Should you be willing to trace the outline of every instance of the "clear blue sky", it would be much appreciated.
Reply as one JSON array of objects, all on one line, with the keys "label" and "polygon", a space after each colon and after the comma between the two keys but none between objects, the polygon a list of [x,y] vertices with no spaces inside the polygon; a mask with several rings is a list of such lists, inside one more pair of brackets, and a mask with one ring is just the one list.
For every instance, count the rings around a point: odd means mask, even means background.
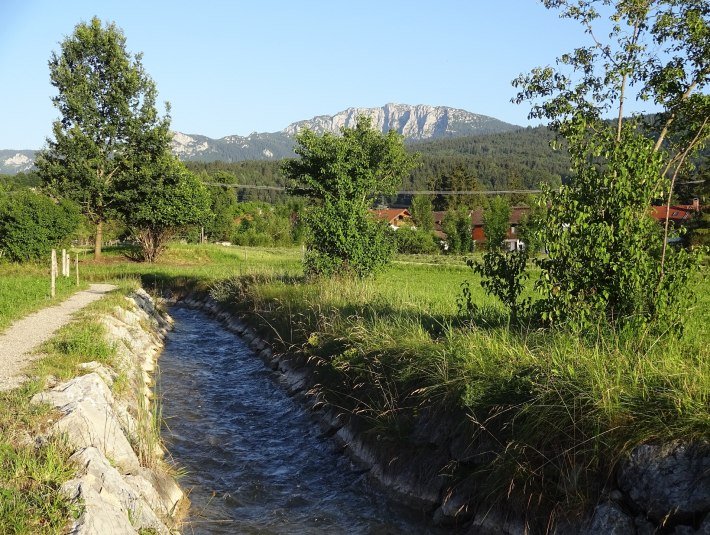
[{"label": "clear blue sky", "polygon": [[0,149],[34,149],[42,146],[58,114],[49,100],[55,92],[49,82],[47,60],[65,36],[71,34],[75,25],[95,15],[105,21],[114,21],[124,31],[129,52],[143,52],[145,67],[156,83],[160,99],[172,104],[172,129],[214,137],[280,130],[292,122],[323,114],[332,114],[351,106],[372,107],[391,102],[453,106],[526,126],[529,106],[509,103],[515,91],[510,82],[516,75],[539,65],[551,64],[558,55],[584,42],[585,36],[574,22],[559,19],[536,0],[349,0],[249,0],[188,2],[141,0],[0,0]]}]

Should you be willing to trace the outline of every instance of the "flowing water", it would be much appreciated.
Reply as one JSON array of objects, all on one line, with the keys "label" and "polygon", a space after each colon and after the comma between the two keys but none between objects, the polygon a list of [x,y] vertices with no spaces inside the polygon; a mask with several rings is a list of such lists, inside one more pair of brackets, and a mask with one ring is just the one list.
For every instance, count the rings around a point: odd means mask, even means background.
[{"label": "flowing water", "polygon": [[187,472],[179,483],[189,493],[192,504],[184,533],[218,533],[297,534],[301,533],[398,534],[436,533],[423,513],[398,506],[369,485],[364,474],[355,469],[330,438],[324,437],[308,413],[278,385],[278,375],[270,371],[241,339],[201,312],[176,306],[171,312],[175,321],[174,330],[169,334],[160,362],[159,392],[162,397],[162,415],[166,422],[163,434],[173,459]]}]

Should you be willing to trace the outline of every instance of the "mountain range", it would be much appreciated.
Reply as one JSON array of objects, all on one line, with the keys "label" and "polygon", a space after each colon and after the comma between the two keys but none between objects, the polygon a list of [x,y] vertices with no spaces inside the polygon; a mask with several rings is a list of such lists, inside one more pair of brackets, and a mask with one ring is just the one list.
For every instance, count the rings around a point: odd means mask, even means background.
[{"label": "mountain range", "polygon": [[[353,127],[358,116],[363,115],[371,118],[373,127],[382,132],[394,130],[403,135],[408,142],[517,131],[520,127],[491,117],[445,106],[395,104],[391,103],[377,108],[349,108],[333,115],[323,115],[290,124],[280,132],[264,133],[253,133],[247,136],[232,135],[217,139],[201,135],[173,132],[172,151],[183,161],[211,162],[216,161],[235,162],[247,160],[277,160],[294,156],[295,135],[306,127],[318,133],[338,133],[341,127]],[[0,174],[14,174],[32,169],[35,150],[0,150]]]}]

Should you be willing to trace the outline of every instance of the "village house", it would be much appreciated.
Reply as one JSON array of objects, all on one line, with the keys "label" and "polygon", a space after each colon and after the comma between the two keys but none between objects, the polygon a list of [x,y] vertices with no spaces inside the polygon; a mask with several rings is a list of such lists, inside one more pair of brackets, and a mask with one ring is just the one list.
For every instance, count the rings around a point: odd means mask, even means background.
[{"label": "village house", "polygon": [[396,230],[403,226],[414,227],[410,212],[406,209],[396,208],[389,208],[387,209],[373,209],[369,211],[378,219],[384,221],[394,230]]},{"label": "village house", "polygon": [[701,207],[698,198],[694,198],[692,205],[681,205],[679,204],[667,206],[669,205],[651,206],[651,213],[652,217],[661,223],[665,223],[667,219],[677,225],[684,225],[690,223],[701,211]]}]

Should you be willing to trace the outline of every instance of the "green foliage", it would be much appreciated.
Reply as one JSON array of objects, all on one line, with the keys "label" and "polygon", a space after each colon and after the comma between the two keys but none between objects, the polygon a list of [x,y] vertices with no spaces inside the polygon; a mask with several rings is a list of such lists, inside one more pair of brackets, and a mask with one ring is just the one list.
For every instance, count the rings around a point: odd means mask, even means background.
[{"label": "green foliage", "polygon": [[558,192],[546,191],[547,224],[540,229],[542,243],[550,255],[537,261],[543,272],[537,286],[545,296],[539,305],[545,320],[554,322],[573,318],[585,324],[596,323],[602,315],[613,321],[664,319],[664,323],[680,320],[684,309],[681,305],[690,257],[684,250],[668,250],[666,262],[666,277],[661,277],[661,257],[663,250],[663,236],[658,224],[647,214],[665,164],[663,154],[653,150],[653,142],[625,124],[618,143],[614,132],[606,129],[589,138],[586,146],[593,150],[605,149],[603,164],[589,164],[586,149],[576,158],[578,178]]},{"label": "green foliage", "polygon": [[12,261],[19,262],[48,258],[50,251],[64,243],[76,230],[80,223],[80,215],[77,206],[69,201],[56,202],[45,196],[26,189],[10,194],[0,194],[0,252]]},{"label": "green foliage", "polygon": [[[488,294],[496,297],[509,309],[511,321],[515,322],[519,316],[520,312],[527,306],[527,301],[521,301],[520,297],[525,287],[525,282],[529,275],[526,271],[528,255],[528,248],[511,251],[504,251],[504,244],[510,225],[510,207],[507,200],[502,197],[495,197],[491,202],[489,209],[484,212],[484,230],[487,240],[487,249],[483,256],[482,261],[467,260],[467,265],[481,277],[481,285]],[[464,287],[463,297],[466,311],[470,316],[477,312],[477,307],[472,301],[469,287]]]},{"label": "green foliage", "polygon": [[402,227],[395,231],[393,231],[396,245],[396,249],[398,253],[409,254],[433,254],[439,251],[439,247],[434,236],[431,232],[417,228]]},{"label": "green foliage", "polygon": [[448,246],[447,252],[451,254],[464,254],[472,252],[474,247],[474,242],[472,236],[472,223],[469,210],[464,207],[461,207],[455,210],[447,210],[442,221],[442,230],[447,235],[446,242]]},{"label": "green foliage", "polygon": [[[541,203],[548,206],[547,220],[539,235],[550,256],[538,261],[542,273],[537,285],[544,298],[537,304],[543,319],[553,323],[573,320],[587,327],[597,326],[601,318],[638,327],[653,324],[664,332],[682,327],[685,287],[694,259],[684,251],[667,248],[668,226],[663,234],[647,214],[653,200],[662,195],[671,200],[676,179],[687,167],[691,157],[710,135],[710,95],[703,94],[710,80],[707,67],[710,63],[708,4],[700,0],[637,0],[615,3],[611,10],[607,1],[543,0],[546,7],[560,9],[561,17],[579,21],[587,34],[594,36],[593,44],[559,57],[558,68],[541,67],[513,81],[520,90],[514,101],[533,100],[531,118],[546,118],[567,143],[575,176],[557,193],[548,188]],[[664,110],[641,128],[642,117],[624,118],[624,103],[634,92]],[[594,32],[604,13],[610,22],[603,33]],[[603,117],[614,108],[618,116],[612,125]],[[598,40],[602,34],[607,36],[605,43]]]},{"label": "green foliage", "polygon": [[165,150],[151,161],[145,160],[129,174],[123,175],[117,183],[116,208],[122,219],[131,229],[141,248],[139,259],[153,263],[166,246],[168,241],[180,230],[189,226],[209,223],[212,217],[209,192],[202,182],[185,168],[185,166]]},{"label": "green foliage", "polygon": [[[481,191],[484,189],[473,173],[462,164],[456,164],[451,170],[443,172],[434,180],[430,187],[436,190],[459,192],[468,191]],[[434,205],[437,211],[455,210],[458,208],[471,208],[482,206],[486,204],[486,198],[482,195],[468,195],[458,194],[456,195],[436,195],[434,199]]]},{"label": "green foliage", "polygon": [[503,247],[510,225],[510,216],[511,212],[509,203],[504,197],[496,196],[491,202],[488,210],[484,211],[483,222],[484,231],[487,241],[487,246],[489,250],[499,250]]},{"label": "green foliage", "polygon": [[210,202],[210,209],[213,216],[205,226],[205,235],[212,241],[232,241],[232,236],[236,229],[235,216],[237,201],[234,190],[232,188],[221,186],[209,186]]},{"label": "green foliage", "polygon": [[237,245],[262,246],[284,246],[299,243],[298,238],[302,239],[301,231],[299,227],[299,213],[291,210],[299,209],[293,205],[281,205],[275,206],[262,202],[238,203],[236,212],[238,222],[230,240]]},{"label": "green foliage", "polygon": [[169,140],[169,117],[160,118],[155,108],[156,92],[155,85],[143,68],[140,54],[133,56],[125,50],[125,38],[121,30],[112,23],[104,27],[98,18],[93,18],[90,22],[77,24],[73,33],[62,42],[60,53],[53,52],[49,63],[51,83],[59,93],[52,99],[62,118],[53,124],[53,139],[47,139],[48,148],[38,154],[36,162],[40,176],[47,188],[56,194],[72,199],[79,203],[85,216],[97,226],[95,254],[101,256],[101,226],[107,219],[113,206],[115,181],[138,164],[135,160],[143,151],[156,152],[156,144],[167,147]]},{"label": "green foliage", "polygon": [[423,195],[416,195],[412,200],[411,205],[409,209],[414,223],[418,229],[429,233],[434,230],[433,205],[430,197]]},{"label": "green foliage", "polygon": [[386,264],[393,250],[386,226],[373,220],[367,211],[376,193],[393,193],[416,160],[405,151],[402,138],[394,130],[384,135],[372,129],[369,119],[359,117],[355,128],[343,128],[341,137],[327,133],[320,136],[306,129],[298,135],[296,152],[301,158],[285,162],[284,172],[291,182],[290,188],[293,193],[305,195],[313,201],[305,213],[304,220],[310,232],[306,257],[306,269],[309,274],[353,273],[360,277],[368,275]]},{"label": "green foliage", "polygon": [[[474,272],[481,276],[481,285],[488,294],[496,297],[510,310],[510,318],[512,322],[516,321],[529,304],[529,300],[519,299],[525,288],[525,282],[529,275],[527,271],[528,249],[526,248],[507,252],[497,248],[491,248],[484,253],[481,263],[470,259],[466,261],[467,265],[472,268]],[[470,289],[464,289],[465,308],[469,315],[473,315],[477,311],[477,307],[471,300]]]}]

